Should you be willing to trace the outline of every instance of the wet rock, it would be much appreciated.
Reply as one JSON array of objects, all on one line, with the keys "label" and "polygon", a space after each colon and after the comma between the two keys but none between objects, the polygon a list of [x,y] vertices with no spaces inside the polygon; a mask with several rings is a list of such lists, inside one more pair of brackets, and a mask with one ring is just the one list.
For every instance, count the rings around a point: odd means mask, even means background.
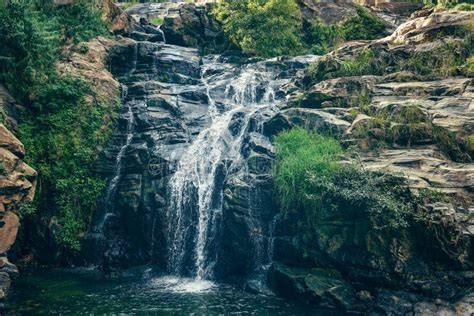
[{"label": "wet rock", "polygon": [[297,299],[316,304],[323,307],[332,308],[336,308],[344,310],[350,310],[354,305],[354,290],[350,284],[344,280],[337,270],[327,269],[311,269],[289,268],[280,264],[274,264],[269,273],[269,282],[273,289],[280,295],[289,298]]}]

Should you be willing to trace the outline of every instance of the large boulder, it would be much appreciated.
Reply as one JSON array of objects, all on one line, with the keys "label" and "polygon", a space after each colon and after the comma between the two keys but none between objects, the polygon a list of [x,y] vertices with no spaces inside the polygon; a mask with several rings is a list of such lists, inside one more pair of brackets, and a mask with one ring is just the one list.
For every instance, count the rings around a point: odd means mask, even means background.
[{"label": "large boulder", "polygon": [[227,45],[224,35],[218,23],[210,14],[211,5],[197,5],[191,3],[181,5],[176,8],[170,9],[164,18],[163,31],[165,35],[167,43],[182,46],[208,48],[217,51]]}]

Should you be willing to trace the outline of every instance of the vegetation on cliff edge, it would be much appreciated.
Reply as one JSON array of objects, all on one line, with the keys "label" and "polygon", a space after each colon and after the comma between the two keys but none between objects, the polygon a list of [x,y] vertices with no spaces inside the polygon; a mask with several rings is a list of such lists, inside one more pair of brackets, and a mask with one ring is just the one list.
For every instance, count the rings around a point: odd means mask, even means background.
[{"label": "vegetation on cliff edge", "polygon": [[80,248],[80,238],[87,224],[88,219],[105,184],[105,180],[98,177],[94,171],[94,166],[101,148],[106,142],[111,132],[114,109],[97,101],[87,83],[77,78],[57,73],[55,64],[62,59],[65,46],[87,40],[99,35],[107,35],[107,26],[101,19],[101,15],[89,1],[81,1],[67,5],[55,5],[51,2],[45,1],[19,2],[10,1],[0,5],[0,54],[1,64],[0,80],[24,106],[19,118],[20,140],[24,143],[27,153],[26,161],[39,172],[38,188],[34,203],[37,211],[35,216],[53,218],[53,232],[58,243],[66,248],[76,250]]}]

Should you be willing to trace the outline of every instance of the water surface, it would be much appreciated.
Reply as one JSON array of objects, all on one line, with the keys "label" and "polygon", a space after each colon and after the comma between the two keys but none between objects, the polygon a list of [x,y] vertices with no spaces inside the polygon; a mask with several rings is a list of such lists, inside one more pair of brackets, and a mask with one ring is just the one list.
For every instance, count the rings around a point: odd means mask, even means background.
[{"label": "water surface", "polygon": [[7,305],[8,309],[6,315],[335,315],[344,315],[340,313],[318,310],[313,307],[294,302],[290,302],[268,295],[258,295],[247,293],[233,286],[173,277],[162,277],[140,276],[113,278],[105,278],[97,272],[82,270],[44,270],[32,272],[23,272],[15,284]]}]

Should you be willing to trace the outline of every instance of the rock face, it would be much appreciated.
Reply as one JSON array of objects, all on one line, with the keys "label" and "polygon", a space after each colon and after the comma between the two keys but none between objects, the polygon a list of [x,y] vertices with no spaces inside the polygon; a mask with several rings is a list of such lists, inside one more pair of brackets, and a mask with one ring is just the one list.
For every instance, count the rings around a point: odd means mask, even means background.
[{"label": "rock face", "polygon": [[[36,172],[23,161],[25,154],[24,146],[20,142],[6,127],[4,124],[0,124],[0,301],[3,300],[9,289],[12,279],[18,272],[15,266],[8,261],[7,254],[16,239],[20,224],[19,219],[19,215],[23,206],[32,201],[35,191],[36,181]],[[14,100],[2,86],[0,86],[0,104],[2,111],[5,115],[3,119],[14,131],[16,128],[16,121],[14,117],[10,116],[14,113],[17,106]]]},{"label": "rock face", "polygon": [[[321,210],[314,244],[307,244],[301,237],[295,218],[281,218],[276,226],[274,255],[275,263],[270,271],[269,280],[271,286],[278,294],[345,310],[372,311],[388,314],[425,314],[468,315],[473,313],[472,296],[472,272],[474,268],[473,191],[474,168],[472,148],[467,144],[472,136],[473,110],[473,82],[463,65],[444,71],[436,71],[439,48],[469,41],[469,26],[474,14],[467,12],[429,12],[403,23],[390,37],[376,41],[350,43],[323,57],[318,61],[312,73],[300,74],[293,84],[288,84],[285,88],[290,95],[288,104],[264,126],[268,136],[295,125],[321,132],[329,132],[349,144],[357,144],[361,151],[361,164],[368,170],[406,177],[413,194],[436,191],[446,198],[440,199],[425,198],[423,219],[412,224],[411,228],[388,232],[371,229],[367,216],[356,210],[342,213]],[[410,63],[419,54],[431,56],[431,71],[421,71],[419,67],[405,68],[398,66],[400,62]],[[356,73],[346,72],[348,63],[357,62],[359,54],[367,54]],[[410,129],[416,127],[417,133]]]}]

